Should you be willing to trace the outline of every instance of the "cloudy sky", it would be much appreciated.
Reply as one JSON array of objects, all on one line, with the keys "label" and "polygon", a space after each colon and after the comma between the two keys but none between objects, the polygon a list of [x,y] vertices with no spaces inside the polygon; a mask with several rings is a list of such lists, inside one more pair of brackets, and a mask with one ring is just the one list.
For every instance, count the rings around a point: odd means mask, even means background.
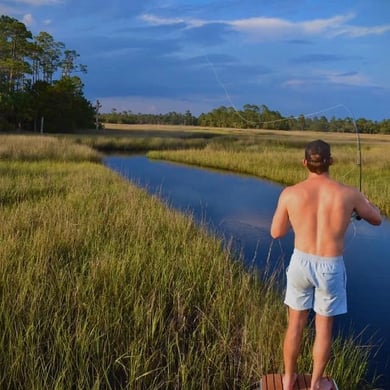
[{"label": "cloudy sky", "polygon": [[99,99],[106,113],[114,109],[146,113],[184,112],[189,109],[195,115],[223,106],[241,109],[246,104],[264,105],[285,115],[314,114],[341,117],[365,118],[375,120],[390,118],[390,0],[124,0],[1,0],[0,12],[24,22],[35,36],[41,31],[49,32],[57,41],[65,42],[66,48],[76,50],[80,55],[80,62],[88,66],[88,73],[83,76],[86,97],[93,102]]}]

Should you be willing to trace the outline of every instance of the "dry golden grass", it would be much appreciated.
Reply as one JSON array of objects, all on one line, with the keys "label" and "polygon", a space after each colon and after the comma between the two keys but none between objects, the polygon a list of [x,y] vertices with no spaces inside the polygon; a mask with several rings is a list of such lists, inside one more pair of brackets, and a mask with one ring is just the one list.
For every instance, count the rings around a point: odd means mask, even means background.
[{"label": "dry golden grass", "polygon": [[[310,140],[326,137],[330,142],[340,142],[357,143],[357,133],[329,133],[309,131],[293,130],[272,130],[250,129],[220,128],[200,126],[148,125],[138,125],[116,124],[106,123],[104,125],[107,132],[114,130],[120,130],[125,134],[131,136],[134,131],[142,131],[146,133],[156,131],[183,133],[209,132],[211,134],[238,135],[245,136],[256,135],[261,136],[267,139],[287,139],[299,141],[300,140],[304,142]],[[361,141],[370,143],[385,142],[390,144],[390,135],[378,134],[359,134]]]}]

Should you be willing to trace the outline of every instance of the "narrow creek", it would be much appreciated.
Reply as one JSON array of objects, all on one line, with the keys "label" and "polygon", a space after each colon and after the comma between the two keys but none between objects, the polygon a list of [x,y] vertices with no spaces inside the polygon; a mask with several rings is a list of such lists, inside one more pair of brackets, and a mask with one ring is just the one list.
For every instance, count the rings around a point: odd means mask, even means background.
[{"label": "narrow creek", "polygon": [[[271,220],[282,186],[256,178],[219,171],[198,168],[166,162],[149,160],[144,156],[109,156],[104,159],[105,165],[152,194],[156,194],[174,208],[193,214],[196,220],[205,224],[215,233],[222,236],[226,242],[231,243],[234,249],[242,254],[246,266],[253,266],[260,270],[264,269],[267,263],[286,267],[293,248],[293,237],[291,233],[281,240],[273,241],[269,234]],[[348,277],[348,314],[336,318],[336,327],[346,332],[351,328],[356,335],[364,330],[366,336],[375,335],[374,342],[382,345],[372,362],[371,371],[382,376],[379,384],[385,389],[390,389],[390,263],[390,222],[386,219],[380,227],[374,227],[363,221],[352,221],[347,233],[344,256]]]}]

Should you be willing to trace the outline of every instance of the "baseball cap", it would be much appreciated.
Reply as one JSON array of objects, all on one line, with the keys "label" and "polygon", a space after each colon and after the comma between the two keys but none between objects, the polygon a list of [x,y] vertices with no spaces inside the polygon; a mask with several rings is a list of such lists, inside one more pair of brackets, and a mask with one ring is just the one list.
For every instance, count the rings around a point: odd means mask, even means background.
[{"label": "baseball cap", "polygon": [[328,163],[330,159],[331,155],[330,145],[324,141],[322,140],[316,140],[307,144],[305,150],[305,158],[308,162],[317,163]]}]

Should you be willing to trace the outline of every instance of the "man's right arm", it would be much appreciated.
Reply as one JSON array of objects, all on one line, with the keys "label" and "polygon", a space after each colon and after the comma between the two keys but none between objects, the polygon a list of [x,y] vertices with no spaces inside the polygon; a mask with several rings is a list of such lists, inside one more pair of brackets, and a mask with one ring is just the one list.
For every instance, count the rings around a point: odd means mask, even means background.
[{"label": "man's right arm", "polygon": [[272,222],[270,231],[272,238],[276,239],[281,237],[285,235],[288,231],[291,225],[290,224],[288,212],[286,202],[286,192],[288,191],[288,187],[283,190],[279,198],[277,207],[274,214]]},{"label": "man's right arm", "polygon": [[379,209],[376,207],[366,198],[359,192],[357,192],[356,196],[355,209],[356,213],[362,218],[368,222],[373,225],[381,225],[382,220]]}]

